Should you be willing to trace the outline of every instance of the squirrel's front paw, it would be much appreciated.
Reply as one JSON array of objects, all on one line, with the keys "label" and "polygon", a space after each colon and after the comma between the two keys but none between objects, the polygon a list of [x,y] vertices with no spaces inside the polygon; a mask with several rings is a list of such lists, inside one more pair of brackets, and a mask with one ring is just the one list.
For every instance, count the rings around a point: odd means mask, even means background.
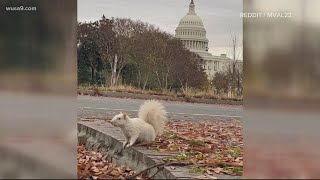
[{"label": "squirrel's front paw", "polygon": [[123,144],[123,148],[126,148],[126,146],[128,143],[126,140]]},{"label": "squirrel's front paw", "polygon": [[129,143],[126,147],[128,148],[129,147],[133,146],[133,143]]}]

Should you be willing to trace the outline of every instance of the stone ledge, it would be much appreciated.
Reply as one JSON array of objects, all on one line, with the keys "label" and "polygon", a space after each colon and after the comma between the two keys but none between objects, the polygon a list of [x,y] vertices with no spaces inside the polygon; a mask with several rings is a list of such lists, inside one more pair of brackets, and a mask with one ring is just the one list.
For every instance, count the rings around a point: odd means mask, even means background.
[{"label": "stone ledge", "polygon": [[[241,101],[224,100],[220,99],[212,99],[196,98],[176,97],[161,95],[153,95],[145,94],[131,93],[104,91],[102,92],[101,92],[100,96],[107,97],[125,98],[142,99],[154,99],[165,100],[176,101],[194,103],[213,104],[218,104],[237,105],[241,105],[244,103]],[[94,95],[96,94],[94,90],[78,90],[78,94],[85,95]]]},{"label": "stone ledge", "polygon": [[[162,162],[161,159],[171,154],[166,154],[153,150],[146,149],[145,147],[134,146],[129,148],[123,149],[122,144],[124,141],[124,137],[120,129],[112,126],[111,124],[104,121],[95,121],[93,122],[78,122],[78,144],[84,144],[89,149],[99,151],[105,156],[107,160],[118,165],[123,165],[135,170],[140,171],[146,168],[156,164]],[[169,167],[164,168],[153,178],[158,179],[191,179],[198,175],[189,173],[190,167],[175,167],[174,171]],[[220,179],[238,179],[242,177],[223,175],[217,174],[214,176]],[[157,170],[157,168],[153,168],[146,173],[150,176],[154,174]]]}]

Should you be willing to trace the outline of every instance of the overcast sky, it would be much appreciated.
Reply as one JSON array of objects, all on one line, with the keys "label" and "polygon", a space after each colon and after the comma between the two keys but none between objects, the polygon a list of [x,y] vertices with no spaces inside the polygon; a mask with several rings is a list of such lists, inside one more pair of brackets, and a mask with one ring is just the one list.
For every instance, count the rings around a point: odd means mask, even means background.
[{"label": "overcast sky", "polygon": [[[188,11],[188,7],[190,3],[190,0],[78,0],[78,21],[95,21],[101,18],[103,13],[107,18],[116,17],[124,17],[134,19],[138,19],[158,26],[163,30],[173,34],[180,20]],[[202,19],[207,32],[207,37],[209,40],[209,51],[217,56],[221,53],[225,53],[229,54],[231,45],[230,32],[238,34],[238,35],[241,40],[241,47],[242,45],[242,20],[240,17],[240,12],[242,12],[242,0],[194,0],[196,7],[196,12]]]}]

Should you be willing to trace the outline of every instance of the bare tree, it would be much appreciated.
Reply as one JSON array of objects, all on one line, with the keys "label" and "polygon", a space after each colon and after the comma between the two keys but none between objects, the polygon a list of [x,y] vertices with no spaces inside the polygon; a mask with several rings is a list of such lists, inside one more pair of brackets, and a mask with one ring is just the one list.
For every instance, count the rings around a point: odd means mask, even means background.
[{"label": "bare tree", "polygon": [[240,44],[238,36],[234,33],[231,33],[230,38],[231,36],[231,50],[232,60],[230,60],[227,64],[224,72],[220,72],[216,73],[214,79],[213,77],[212,83],[214,88],[217,93],[222,93],[222,92],[226,94],[230,92],[233,95],[241,96],[243,92],[243,72],[241,63],[239,61],[240,50],[239,45]]},{"label": "bare tree", "polygon": [[242,83],[243,80],[242,79],[243,74],[242,71],[242,67],[238,61],[240,56],[240,50],[239,45],[240,43],[239,38],[235,33],[231,33],[231,42],[232,48],[231,46],[232,59],[231,63],[228,65],[227,69],[227,73],[229,81],[229,88],[232,94],[233,94],[236,92],[237,95],[241,95],[243,90]]},{"label": "bare tree", "polygon": [[236,33],[232,33],[231,31],[230,35],[231,43],[231,56],[233,57],[230,57],[234,60],[239,60],[241,55],[240,46],[241,45],[240,42],[241,44],[239,37]]},{"label": "bare tree", "polygon": [[117,43],[113,29],[112,30],[114,20],[112,19],[106,19],[104,15],[101,20],[97,23],[99,27],[96,40],[98,45],[99,53],[100,51],[100,56],[104,65],[106,83],[107,85],[108,74],[106,66],[106,64],[109,64],[111,68],[111,76],[110,80],[111,84],[109,85],[113,86],[115,85],[115,81],[117,64],[117,60],[116,56],[117,52]]},{"label": "bare tree", "polygon": [[[97,67],[102,66],[105,76],[105,80],[109,79],[111,87],[118,83],[124,68],[127,73],[134,77],[129,80],[137,79],[137,86],[143,89],[150,85],[154,88],[158,88],[162,90],[170,90],[173,85],[176,89],[179,84],[182,89],[187,89],[189,86],[199,88],[206,82],[206,76],[202,68],[202,60],[200,57],[186,49],[180,40],[152,25],[140,21],[136,21],[129,19],[107,19],[103,16],[101,20],[90,24],[92,27],[90,34],[86,35],[93,39],[96,48],[90,48],[97,51],[97,57],[101,60],[102,64],[92,65],[98,71]],[[110,77],[107,75],[111,73]]]}]

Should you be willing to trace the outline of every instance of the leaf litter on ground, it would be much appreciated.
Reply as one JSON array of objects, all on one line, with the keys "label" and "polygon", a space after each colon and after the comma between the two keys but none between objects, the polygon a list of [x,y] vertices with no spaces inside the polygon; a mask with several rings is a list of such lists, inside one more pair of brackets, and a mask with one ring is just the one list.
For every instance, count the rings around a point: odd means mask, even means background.
[{"label": "leaf litter on ground", "polygon": [[[191,171],[200,174],[194,178],[207,179],[214,179],[214,173],[219,174],[237,175],[242,177],[243,171],[243,148],[242,125],[240,121],[236,120],[220,120],[197,122],[180,120],[178,121],[171,121],[166,125],[164,134],[160,137],[157,138],[156,142],[148,145],[147,148],[157,150],[161,152],[172,153],[173,155],[168,158],[163,159],[164,161],[177,162],[191,162],[194,164]],[[103,158],[101,153],[88,150],[82,145],[78,145],[78,179],[84,179],[90,177],[94,179],[120,179],[128,177],[136,173],[135,171],[125,167],[116,166]],[[137,179],[143,179],[148,178],[143,176],[137,176]],[[173,169],[176,167],[171,167],[169,168]]]},{"label": "leaf litter on ground", "polygon": [[[78,162],[77,167],[77,171],[78,179],[87,179],[91,177],[91,178],[96,179],[122,179],[130,176],[136,173],[135,172],[135,171],[129,168],[122,166],[117,166],[114,164],[107,161],[100,152],[93,151],[89,150],[83,145],[78,145],[77,162]],[[141,176],[137,178],[143,179]]]},{"label": "leaf litter on ground", "polygon": [[243,172],[243,145],[242,126],[241,122],[235,119],[221,121],[223,120],[204,121],[200,122],[179,120],[180,121],[171,121],[166,125],[164,134],[160,137],[158,137],[155,143],[147,147],[150,149],[154,149],[161,152],[172,153],[173,155],[164,159],[165,161],[192,162],[196,168],[192,169],[202,168],[197,172],[203,175],[211,176],[213,172],[219,174],[224,174],[242,176]]}]

